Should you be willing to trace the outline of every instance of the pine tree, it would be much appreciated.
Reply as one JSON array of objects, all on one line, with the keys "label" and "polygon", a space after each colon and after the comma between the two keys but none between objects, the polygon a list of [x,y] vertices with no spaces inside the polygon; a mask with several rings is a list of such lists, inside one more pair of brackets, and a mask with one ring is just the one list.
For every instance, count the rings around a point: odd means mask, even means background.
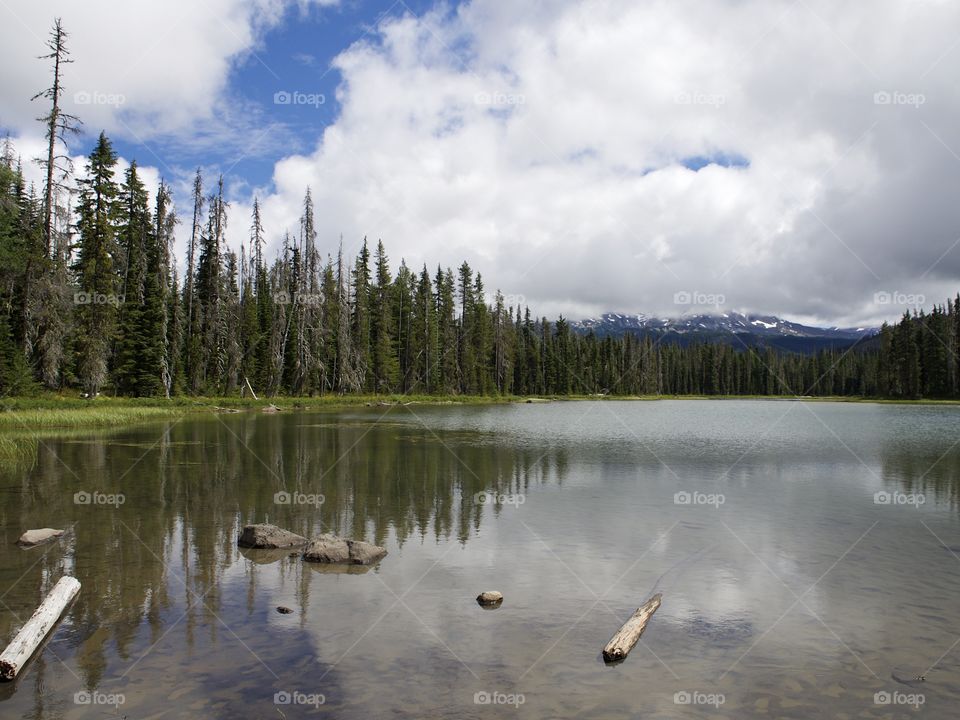
[{"label": "pine tree", "polygon": [[165,270],[162,266],[163,251],[158,247],[166,241],[157,237],[150,210],[147,192],[137,172],[137,164],[133,162],[127,172],[120,194],[118,236],[120,244],[123,249],[124,268],[120,306],[119,333],[116,346],[115,381],[118,392],[128,395],[151,396],[165,394],[164,363],[166,330],[165,323],[166,310],[162,288]]},{"label": "pine tree", "polygon": [[105,134],[101,132],[97,145],[88,158],[85,176],[79,183],[80,188],[78,214],[79,247],[73,268],[78,288],[76,299],[77,342],[76,351],[77,374],[83,390],[91,397],[97,394],[107,380],[119,300],[117,259],[120,254],[116,236],[117,204],[119,191],[114,179],[117,156]]},{"label": "pine tree", "polygon": [[388,260],[383,243],[379,240],[375,255],[375,280],[370,289],[369,302],[371,321],[371,380],[374,391],[380,393],[392,393],[398,382],[399,369],[394,341],[394,313],[392,293],[393,289]]},{"label": "pine tree", "polygon": [[366,238],[365,237],[352,274],[352,296],[351,343],[353,350],[352,368],[360,388],[371,389],[373,384],[370,371],[371,363],[370,330],[370,255]]}]

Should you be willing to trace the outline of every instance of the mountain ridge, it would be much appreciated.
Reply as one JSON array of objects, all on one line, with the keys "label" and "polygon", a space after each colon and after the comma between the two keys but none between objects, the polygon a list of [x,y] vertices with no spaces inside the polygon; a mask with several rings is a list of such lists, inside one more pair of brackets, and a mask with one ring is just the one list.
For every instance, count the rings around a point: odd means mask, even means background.
[{"label": "mountain ridge", "polygon": [[693,343],[720,342],[748,347],[771,347],[794,352],[810,353],[824,349],[849,347],[877,334],[880,328],[868,327],[846,328],[836,327],[826,328],[806,325],[786,320],[775,315],[733,312],[717,313],[699,313],[671,318],[653,317],[642,314],[627,314],[608,312],[598,317],[571,322],[571,326],[576,332],[616,337],[629,333],[662,343],[686,346]]}]

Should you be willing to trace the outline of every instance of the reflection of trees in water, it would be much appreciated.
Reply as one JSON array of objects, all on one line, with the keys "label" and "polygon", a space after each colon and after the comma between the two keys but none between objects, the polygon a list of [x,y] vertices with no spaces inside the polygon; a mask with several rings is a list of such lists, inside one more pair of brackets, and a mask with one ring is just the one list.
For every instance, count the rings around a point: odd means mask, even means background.
[{"label": "reflection of trees in water", "polygon": [[882,473],[884,481],[905,493],[923,493],[927,498],[927,503],[949,504],[953,509],[960,509],[960,448],[951,448],[947,453],[922,453],[907,451],[901,452],[887,451],[881,456],[882,464]]},{"label": "reflection of trees in water", "polygon": [[[222,629],[214,614],[221,608],[220,580],[227,567],[241,559],[235,544],[241,525],[252,522],[271,522],[307,536],[331,532],[384,544],[391,532],[401,545],[411,536],[467,541],[487,513],[500,513],[501,507],[476,500],[477,494],[526,495],[536,485],[562,480],[567,470],[566,450],[512,447],[501,439],[477,434],[436,432],[400,423],[325,423],[309,427],[302,415],[269,416],[242,416],[171,424],[158,440],[158,427],[92,440],[48,440],[38,446],[36,462],[29,469],[9,470],[0,481],[7,489],[0,513],[5,550],[0,551],[0,580],[6,589],[16,584],[0,608],[0,640],[4,645],[63,573],[75,574],[84,587],[68,614],[72,625],[66,637],[88,690],[99,686],[113,653],[127,663],[137,660],[132,648],[160,641],[169,624],[179,619],[188,649],[194,648],[198,626],[214,639]],[[72,532],[60,543],[24,551],[11,546],[24,528],[72,526]],[[76,505],[73,494],[82,490],[126,495],[119,508]],[[321,505],[276,505],[273,497],[279,491],[325,496]],[[311,573],[299,573],[299,603],[306,606]],[[251,572],[246,605],[252,611],[256,591],[255,572]],[[39,682],[40,672],[32,673],[30,682]],[[284,562],[278,571],[290,572]]]}]

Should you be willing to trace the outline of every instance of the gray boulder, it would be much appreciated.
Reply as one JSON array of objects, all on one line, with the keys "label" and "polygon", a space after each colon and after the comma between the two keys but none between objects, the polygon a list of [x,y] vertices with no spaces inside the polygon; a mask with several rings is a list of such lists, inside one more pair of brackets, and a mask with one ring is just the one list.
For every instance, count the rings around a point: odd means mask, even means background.
[{"label": "gray boulder", "polygon": [[42,528],[44,529],[32,529],[25,532],[19,538],[17,544],[23,547],[30,547],[45,543],[57,538],[63,536],[65,531],[60,529]]},{"label": "gray boulder", "polygon": [[310,542],[303,555],[304,561],[322,563],[342,563],[358,565],[370,565],[382,559],[387,553],[386,549],[366,542],[342,538],[329,534],[324,534]]},{"label": "gray boulder", "polygon": [[270,524],[252,524],[244,527],[238,539],[238,546],[249,548],[272,549],[294,547],[304,545],[308,540],[304,537]]}]

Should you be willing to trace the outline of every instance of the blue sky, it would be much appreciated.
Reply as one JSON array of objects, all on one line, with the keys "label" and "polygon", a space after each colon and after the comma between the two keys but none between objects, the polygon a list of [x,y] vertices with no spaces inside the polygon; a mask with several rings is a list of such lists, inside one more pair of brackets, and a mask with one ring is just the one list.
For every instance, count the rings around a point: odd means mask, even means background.
[{"label": "blue sky", "polygon": [[[253,187],[265,187],[270,184],[274,163],[284,155],[309,152],[315,145],[321,132],[336,119],[339,109],[336,90],[342,78],[340,73],[331,63],[338,54],[356,42],[376,43],[378,24],[406,14],[420,15],[435,4],[426,0],[348,0],[335,7],[287,7],[281,23],[266,31],[256,46],[235,61],[229,73],[227,92],[231,98],[253,106],[260,115],[258,120],[263,132],[252,134],[246,147],[225,149],[212,145],[204,145],[199,153],[194,145],[184,145],[180,137],[158,137],[142,143],[128,135],[113,135],[114,146],[123,157],[138,158],[141,164],[156,164],[158,155],[169,167],[181,169],[202,166],[212,171],[229,172],[231,177]],[[263,140],[263,133],[273,134],[284,130],[291,142],[278,149]],[[85,153],[96,139],[88,136],[77,142],[77,149]],[[285,92],[291,95],[291,104],[276,104],[275,93]],[[298,105],[293,102],[293,93],[298,93]],[[444,5],[452,10],[457,4],[453,2]]]}]

